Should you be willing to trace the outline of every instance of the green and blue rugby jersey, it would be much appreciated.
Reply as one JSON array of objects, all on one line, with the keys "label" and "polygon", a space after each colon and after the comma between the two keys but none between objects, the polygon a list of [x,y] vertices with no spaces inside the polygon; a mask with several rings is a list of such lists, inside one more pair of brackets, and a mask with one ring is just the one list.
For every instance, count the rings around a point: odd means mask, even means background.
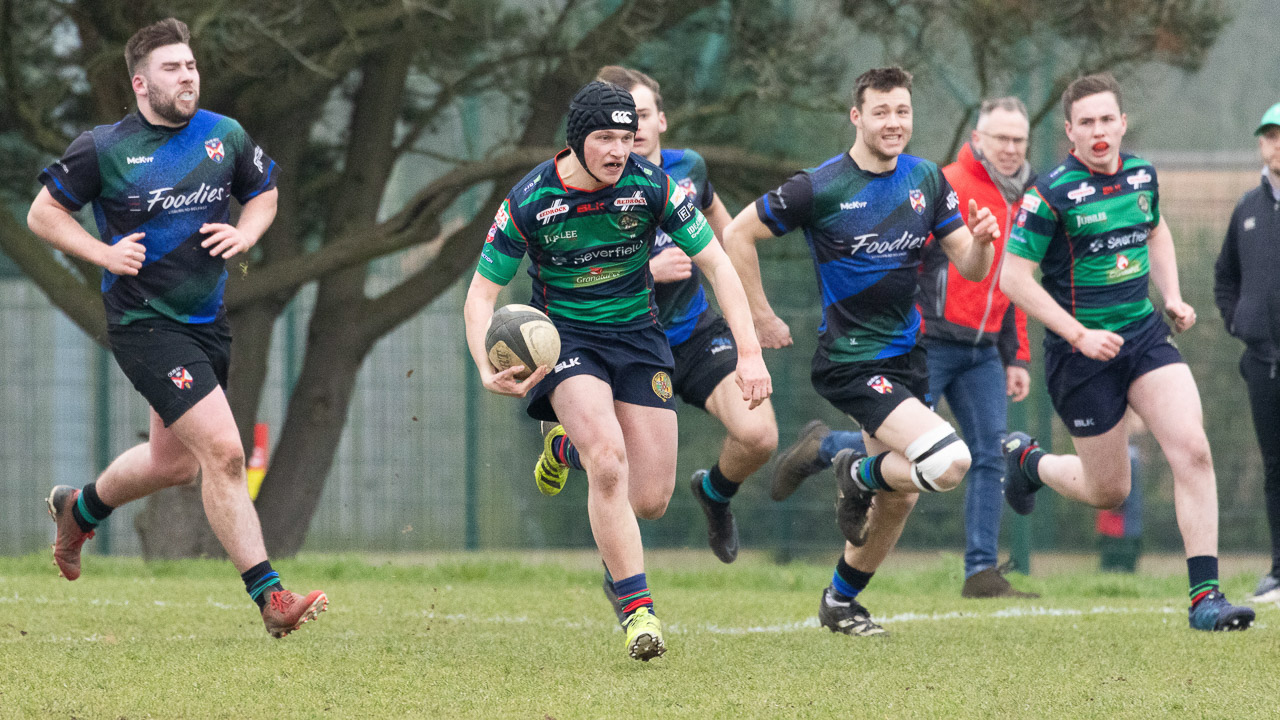
[{"label": "green and blue rugby jersey", "polygon": [[78,136],[61,159],[45,168],[38,178],[54,199],[73,212],[91,202],[100,237],[111,244],[133,233],[144,232],[145,260],[137,276],[118,276],[104,270],[101,287],[109,324],[127,324],[143,318],[164,317],[186,324],[212,323],[222,312],[226,274],[225,261],[199,245],[209,235],[199,232],[204,223],[229,223],[231,197],[242,203],[276,186],[277,166],[233,119],[200,109],[185,126],[178,128],[151,125],[136,111],[113,125],[99,126]]},{"label": "green and blue rugby jersey", "polygon": [[[679,345],[689,338],[699,318],[709,308],[700,270],[694,266],[690,277],[671,283],[655,283],[655,298],[659,311],[659,321],[672,347]],[[709,182],[706,161],[695,151],[687,149],[661,150],[662,169],[682,188],[700,210],[705,211],[711,204],[714,197],[714,190]],[[651,257],[671,247],[674,241],[664,232],[659,229],[651,253]]]},{"label": "green and blue rugby jersey", "polygon": [[715,238],[705,218],[692,203],[686,192],[657,166],[632,153],[617,183],[592,192],[566,185],[558,174],[555,157],[539,165],[514,188],[498,209],[476,270],[492,282],[505,285],[513,278],[525,253],[532,260],[528,271],[533,280],[532,303],[555,321],[590,330],[606,324],[610,330],[626,330],[658,324],[658,310],[652,296],[653,281],[647,265],[657,230],[665,231],[677,246],[692,257]]},{"label": "green and blue rugby jersey", "polygon": [[1038,179],[1024,197],[1007,245],[1009,253],[1041,264],[1043,285],[1051,297],[1087,328],[1117,331],[1155,312],[1148,295],[1149,260],[1147,242],[1160,220],[1158,184],[1154,167],[1140,158],[1121,152],[1119,171],[1109,176],[1093,172],[1073,154],[1051,172]]},{"label": "green and blue rugby jersey", "polygon": [[815,264],[823,308],[818,351],[834,362],[861,362],[904,355],[915,346],[921,323],[916,297],[922,251],[931,236],[942,238],[963,227],[956,195],[935,163],[907,154],[899,155],[894,171],[873,174],[860,168],[846,151],[817,167],[799,172],[780,187],[756,200],[757,215],[776,237],[802,228]]}]

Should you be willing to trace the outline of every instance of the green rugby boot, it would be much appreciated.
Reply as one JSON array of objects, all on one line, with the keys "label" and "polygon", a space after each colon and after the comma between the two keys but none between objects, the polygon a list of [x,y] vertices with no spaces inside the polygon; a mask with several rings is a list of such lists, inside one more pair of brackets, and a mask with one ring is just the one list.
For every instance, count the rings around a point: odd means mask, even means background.
[{"label": "green rugby boot", "polygon": [[630,656],[635,660],[648,661],[664,654],[666,650],[663,640],[661,622],[647,607],[642,607],[634,612],[627,620],[624,626],[626,633],[626,646]]},{"label": "green rugby boot", "polygon": [[544,448],[535,465],[534,472],[534,477],[538,490],[546,496],[553,496],[561,492],[569,474],[569,467],[556,460],[552,448],[553,440],[559,437],[566,437],[566,432],[562,425],[543,421],[541,425],[544,433]]}]

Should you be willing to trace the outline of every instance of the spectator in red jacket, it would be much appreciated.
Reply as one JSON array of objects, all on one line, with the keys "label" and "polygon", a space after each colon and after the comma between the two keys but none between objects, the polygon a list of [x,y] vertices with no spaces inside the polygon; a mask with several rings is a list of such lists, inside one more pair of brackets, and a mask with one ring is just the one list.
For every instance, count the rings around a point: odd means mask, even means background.
[{"label": "spectator in red jacket", "polygon": [[966,207],[971,199],[1000,219],[1001,233],[995,244],[997,263],[982,282],[966,281],[933,243],[923,257],[921,310],[924,318],[924,344],[928,354],[931,393],[935,401],[945,398],[960,426],[973,458],[966,483],[965,512],[966,540],[964,597],[1028,597],[1011,587],[998,568],[997,557],[999,531],[1004,503],[1001,482],[1004,469],[1000,443],[1006,430],[1007,397],[1016,402],[1026,398],[1030,386],[1027,368],[1030,357],[1025,314],[1011,304],[997,285],[1004,243],[1032,172],[1026,160],[1030,125],[1024,104],[1017,97],[1003,97],[983,102],[971,140],[961,148],[957,161],[943,168],[943,173],[959,197],[960,207]]},{"label": "spectator in red jacket", "polygon": [[[1029,128],[1028,114],[1020,99],[1009,97],[984,101],[970,142],[961,149],[958,161],[942,169],[959,198],[959,208],[967,207],[971,198],[998,217],[1001,231],[993,246],[998,260],[985,279],[977,283],[963,279],[936,243],[931,243],[924,255],[920,285],[923,292],[921,305],[932,401],[945,396],[959,423],[972,455],[965,497],[966,543],[964,597],[1036,597],[1013,589],[997,566],[998,535],[1003,507],[1001,439],[1006,430],[1007,396],[1018,402],[1027,396],[1030,382],[1027,367],[1030,358],[1024,313],[1014,308],[998,287],[999,264],[1012,219],[1032,175],[1026,161]],[[814,420],[802,429],[796,443],[779,454],[771,495],[776,501],[787,497],[806,478],[830,466],[836,453],[845,447],[863,449],[861,432],[831,431],[823,422]]]}]

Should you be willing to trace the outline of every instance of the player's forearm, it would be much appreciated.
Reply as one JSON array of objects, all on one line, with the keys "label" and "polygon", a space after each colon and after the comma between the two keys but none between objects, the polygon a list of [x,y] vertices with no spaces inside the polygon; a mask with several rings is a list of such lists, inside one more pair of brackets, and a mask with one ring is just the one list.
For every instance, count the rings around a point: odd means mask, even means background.
[{"label": "player's forearm", "polygon": [[1150,279],[1157,287],[1166,304],[1182,302],[1177,271],[1176,252],[1171,233],[1162,221],[1152,235],[1148,243],[1148,255],[1150,263]]},{"label": "player's forearm", "polygon": [[105,256],[107,245],[91,235],[64,209],[50,206],[37,200],[30,208],[27,219],[29,229],[48,244],[62,252],[103,267],[106,261]]},{"label": "player's forearm", "polygon": [[236,227],[244,237],[250,241],[251,245],[256,243],[271,225],[277,212],[278,190],[274,188],[251,199],[244,204]]},{"label": "player's forearm", "polygon": [[980,243],[971,238],[968,250],[963,254],[962,261],[956,264],[957,269],[964,278],[972,282],[981,282],[991,270],[994,254],[992,244],[984,242]]},{"label": "player's forearm", "polygon": [[764,292],[755,240],[750,234],[732,224],[724,230],[724,248],[743,289],[747,302],[751,318],[766,318],[775,315]]},{"label": "player's forearm", "polygon": [[497,292],[491,292],[485,283],[491,284],[477,273],[474,275],[465,300],[463,309],[465,332],[468,349],[477,368],[483,378],[493,372],[485,350],[484,336],[488,322],[493,313]]},{"label": "player's forearm", "polygon": [[757,355],[761,354],[761,347],[754,328],[747,296],[740,279],[726,256],[721,262],[717,263],[713,274],[709,274],[717,300],[733,335],[740,356]]},{"label": "player's forearm", "polygon": [[1036,318],[1052,331],[1074,345],[1084,333],[1086,328],[1051,297],[1046,290],[1038,284],[1030,273],[1012,269],[1007,261],[999,279],[1001,291],[1029,316]]}]

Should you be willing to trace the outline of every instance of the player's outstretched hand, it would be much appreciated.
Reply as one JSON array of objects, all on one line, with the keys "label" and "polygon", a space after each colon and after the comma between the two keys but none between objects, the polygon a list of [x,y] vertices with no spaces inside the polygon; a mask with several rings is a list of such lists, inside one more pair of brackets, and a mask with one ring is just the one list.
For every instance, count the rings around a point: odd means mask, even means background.
[{"label": "player's outstretched hand", "polygon": [[772,394],[771,379],[763,360],[759,354],[745,356],[739,355],[735,379],[743,394],[743,400],[749,402],[749,407],[753,409],[758,406]]},{"label": "player's outstretched hand", "polygon": [[107,248],[105,257],[102,265],[104,269],[116,275],[134,276],[138,274],[144,262],[146,252],[145,247],[138,241],[144,237],[145,233],[139,232],[124,237]]},{"label": "player's outstretched hand", "polygon": [[1115,333],[1103,330],[1086,329],[1082,335],[1074,342],[1074,347],[1087,357],[1095,360],[1106,361],[1113,359],[1118,353],[1124,342],[1123,337]]},{"label": "player's outstretched hand", "polygon": [[1166,315],[1174,322],[1174,328],[1175,332],[1179,333],[1183,332],[1193,326],[1196,321],[1196,312],[1190,305],[1182,301],[1167,303],[1165,310]]},{"label": "player's outstretched hand", "polygon": [[525,366],[516,365],[482,378],[482,383],[486,389],[497,394],[520,398],[525,397],[529,390],[546,376],[551,369],[546,366],[541,366],[527,378],[522,381],[515,379],[516,373],[523,371]]},{"label": "player's outstretched hand", "polygon": [[692,259],[684,252],[677,247],[670,247],[660,252],[650,259],[650,270],[656,283],[667,283],[679,281],[691,277],[693,266]]},{"label": "player's outstretched hand", "polygon": [[233,225],[222,223],[204,223],[200,229],[201,233],[211,234],[201,242],[201,247],[210,248],[210,256],[227,259],[250,248],[254,244]]},{"label": "player's outstretched hand", "polygon": [[974,239],[979,242],[989,244],[1000,237],[1000,231],[998,219],[991,212],[988,208],[979,208],[975,200],[971,198],[969,204],[969,212],[967,225]]},{"label": "player's outstretched hand", "polygon": [[772,316],[762,321],[755,321],[755,329],[760,343],[763,348],[776,349],[793,345],[793,340],[789,328],[785,322],[776,315]]}]

